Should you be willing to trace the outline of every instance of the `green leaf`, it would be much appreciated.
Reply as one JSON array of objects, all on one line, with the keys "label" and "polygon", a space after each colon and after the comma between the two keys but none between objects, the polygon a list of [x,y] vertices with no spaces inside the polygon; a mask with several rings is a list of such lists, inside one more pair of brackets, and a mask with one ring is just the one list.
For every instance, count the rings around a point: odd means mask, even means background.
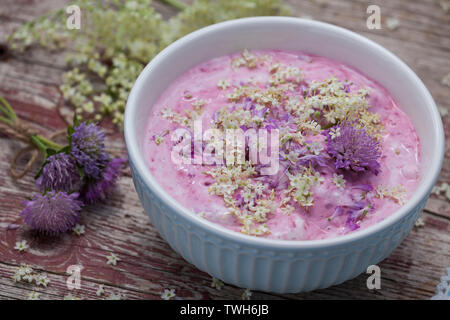
[{"label": "green leaf", "polygon": [[47,157],[54,155],[58,153],[55,149],[51,148],[47,148],[46,151]]},{"label": "green leaf", "polygon": [[77,127],[79,125],[79,121],[77,116],[75,112],[74,114],[73,121],[73,127]]},{"label": "green leaf", "polygon": [[69,136],[71,136],[74,132],[74,127],[69,125],[67,128],[68,137]]},{"label": "green leaf", "polygon": [[57,153],[61,153],[70,154],[71,150],[71,146],[69,145],[64,147],[60,149],[59,149]]},{"label": "green leaf", "polygon": [[69,125],[67,128],[67,139],[70,147],[72,144],[72,135],[74,132],[74,127]]}]

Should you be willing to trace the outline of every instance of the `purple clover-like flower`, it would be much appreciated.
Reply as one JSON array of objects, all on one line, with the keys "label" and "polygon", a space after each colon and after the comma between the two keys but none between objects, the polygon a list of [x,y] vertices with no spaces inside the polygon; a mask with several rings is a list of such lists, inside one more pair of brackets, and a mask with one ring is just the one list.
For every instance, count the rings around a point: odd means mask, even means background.
[{"label": "purple clover-like flower", "polygon": [[70,230],[79,220],[79,216],[82,206],[82,202],[78,200],[78,193],[69,194],[65,192],[50,191],[43,195],[34,193],[32,199],[24,202],[25,207],[21,213],[20,216],[24,217],[24,221],[34,229],[46,234],[55,235]]},{"label": "purple clover-like flower", "polygon": [[36,184],[40,187],[41,191],[50,190],[70,192],[75,190],[78,186],[80,182],[80,177],[74,159],[69,155],[64,153],[60,153],[48,157],[47,162],[44,167],[41,176],[36,180]]},{"label": "purple clover-like flower", "polygon": [[379,143],[376,139],[372,137],[363,129],[358,129],[354,127],[349,123],[345,123],[334,127],[335,132],[339,129],[340,135],[332,137],[329,130],[324,133],[327,138],[327,151],[335,160],[335,169],[341,169],[352,170],[358,172],[362,172],[368,170],[376,174],[378,174],[380,167],[378,159],[381,155]]},{"label": "purple clover-like flower", "polygon": [[72,154],[78,164],[82,167],[85,174],[89,177],[96,179],[100,179],[102,169],[104,168],[110,159],[108,154],[105,150],[104,141],[104,132],[95,124],[86,124],[84,122],[75,127],[72,136]]},{"label": "purple clover-like flower", "polygon": [[101,178],[97,180],[89,181],[82,191],[81,197],[84,202],[88,204],[92,204],[98,201],[105,199],[107,194],[114,186],[117,179],[120,175],[123,164],[127,161],[123,158],[115,158],[108,162],[105,168],[103,169]]}]

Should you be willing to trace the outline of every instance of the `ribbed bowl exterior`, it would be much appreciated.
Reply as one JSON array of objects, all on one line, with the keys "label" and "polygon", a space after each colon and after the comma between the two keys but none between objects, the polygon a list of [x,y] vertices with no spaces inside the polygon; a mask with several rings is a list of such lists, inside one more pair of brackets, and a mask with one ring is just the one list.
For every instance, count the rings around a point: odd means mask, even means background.
[{"label": "ribbed bowl exterior", "polygon": [[412,211],[389,227],[360,240],[321,248],[303,248],[299,249],[281,248],[274,249],[263,245],[250,245],[235,239],[224,238],[210,230],[194,224],[176,212],[161,200],[144,182],[137,172],[130,158],[130,165],[136,190],[148,216],[161,235],[170,245],[177,252],[186,260],[201,270],[227,283],[248,289],[282,293],[291,293],[314,290],[338,284],[353,278],[366,271],[367,267],[383,260],[401,243],[411,229],[425,205],[426,198]]}]

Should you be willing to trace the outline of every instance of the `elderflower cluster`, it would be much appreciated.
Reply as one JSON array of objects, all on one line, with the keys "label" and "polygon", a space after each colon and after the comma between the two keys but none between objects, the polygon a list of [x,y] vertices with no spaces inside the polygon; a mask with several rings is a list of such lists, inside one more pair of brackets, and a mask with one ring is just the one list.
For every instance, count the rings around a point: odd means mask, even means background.
[{"label": "elderflower cluster", "polygon": [[328,123],[332,125],[344,120],[356,121],[357,127],[366,129],[369,134],[378,138],[382,128],[378,114],[368,111],[369,105],[366,97],[369,93],[368,89],[363,89],[353,92],[350,89],[350,83],[343,82],[333,77],[322,81],[313,81],[310,85],[308,93],[304,100],[305,108],[315,110],[320,112]]},{"label": "elderflower cluster", "polygon": [[174,111],[169,107],[165,107],[161,112],[161,117],[166,120],[170,121],[173,123],[192,129],[194,126],[194,121],[198,119],[201,115],[203,111],[203,106],[207,103],[203,99],[199,99],[192,103],[194,110],[185,110],[183,114],[179,112]]},{"label": "elderflower cluster", "polygon": [[281,65],[277,63],[270,67],[271,76],[268,83],[272,86],[277,86],[287,84],[289,83],[293,86],[286,86],[285,89],[292,91],[296,89],[297,85],[301,83],[303,79],[302,74],[300,68],[291,66]]},{"label": "elderflower cluster", "polygon": [[267,226],[263,223],[267,221],[267,215],[274,210],[274,199],[275,195],[273,190],[268,195],[264,191],[266,187],[260,182],[254,182],[249,178],[257,172],[248,162],[243,165],[231,167],[221,167],[213,168],[205,173],[209,175],[217,181],[207,190],[212,194],[223,197],[230,214],[234,215],[242,225],[241,232],[250,235],[262,235],[270,232]]},{"label": "elderflower cluster", "polygon": [[[64,77],[61,89],[65,100],[71,103],[80,119],[85,118],[99,120],[106,116],[111,117],[113,122],[120,128],[123,124],[124,112],[128,95],[135,80],[147,63],[160,51],[169,44],[186,34],[202,27],[225,20],[258,15],[289,15],[289,10],[278,0],[273,1],[261,0],[223,0],[211,1],[197,0],[187,6],[177,1],[167,2],[181,10],[177,15],[166,21],[154,8],[151,0],[118,1],[114,0],[103,1],[101,6],[94,0],[76,0],[72,4],[83,8],[82,24],[84,32],[77,30],[69,30],[66,26],[67,15],[64,9],[56,10],[22,26],[9,36],[8,41],[12,50],[23,51],[34,45],[38,45],[50,51],[66,48],[75,50],[67,50],[67,63],[70,70],[68,75]],[[250,52],[245,52],[237,63],[252,67],[259,62]],[[84,75],[77,81],[71,78],[71,72]]]},{"label": "elderflower cluster", "polygon": [[26,265],[21,265],[16,271],[12,278],[15,282],[22,282],[31,283],[35,282],[36,285],[40,286],[47,287],[50,282],[46,274],[42,273],[36,273],[30,266]]},{"label": "elderflower cluster", "polygon": [[233,58],[231,64],[233,69],[239,68],[244,66],[250,69],[256,68],[259,62],[261,61],[260,58],[255,55],[251,53],[250,53],[246,48],[239,57]]},{"label": "elderflower cluster", "polygon": [[285,202],[288,202],[291,198],[295,200],[299,205],[305,208],[310,207],[314,205],[313,187],[323,182],[325,180],[320,176],[319,172],[312,170],[310,167],[309,169],[305,169],[300,172],[296,174],[292,174],[288,173],[289,183],[290,183],[287,192],[288,197],[285,197]]},{"label": "elderflower cluster", "polygon": [[219,110],[218,109],[217,120],[215,124],[217,128],[233,129],[237,129],[244,125],[250,125],[256,122],[261,122],[253,118],[250,110],[246,110],[241,106],[237,106],[233,112],[229,112],[229,108],[223,108]]},{"label": "elderflower cluster", "polygon": [[444,182],[439,186],[437,185],[433,187],[432,193],[437,194],[435,195],[440,195],[443,193],[448,201],[449,199],[450,201],[450,186],[448,183]]},{"label": "elderflower cluster", "polygon": [[376,189],[377,197],[381,199],[386,198],[390,199],[396,202],[401,205],[405,204],[407,199],[407,195],[406,188],[402,185],[400,184],[392,187],[388,187],[383,185],[378,185]]}]

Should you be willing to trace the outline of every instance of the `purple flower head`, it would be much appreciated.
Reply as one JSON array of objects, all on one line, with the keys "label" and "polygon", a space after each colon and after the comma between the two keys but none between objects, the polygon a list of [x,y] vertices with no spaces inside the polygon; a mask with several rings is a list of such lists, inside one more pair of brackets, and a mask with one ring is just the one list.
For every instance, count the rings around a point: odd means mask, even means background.
[{"label": "purple flower head", "polygon": [[358,172],[362,172],[368,170],[376,174],[378,174],[380,166],[378,159],[381,155],[379,143],[376,139],[372,137],[363,129],[358,129],[347,123],[332,127],[335,132],[339,131],[340,134],[333,137],[330,134],[331,129],[324,133],[327,138],[327,150],[331,157],[335,158],[335,169],[341,169],[352,170]]},{"label": "purple flower head", "polygon": [[82,192],[81,197],[84,203],[91,204],[101,200],[105,199],[108,193],[115,185],[117,179],[120,175],[123,164],[127,161],[123,158],[115,158],[108,162],[102,173],[102,177],[100,179],[91,181],[87,183]]},{"label": "purple flower head", "polygon": [[50,190],[70,192],[77,189],[80,182],[80,177],[74,159],[70,155],[63,153],[59,153],[49,157],[43,169],[42,174],[36,181],[36,183],[42,191],[46,190]]},{"label": "purple flower head", "polygon": [[21,213],[20,216],[24,217],[24,221],[34,229],[46,234],[55,235],[70,230],[79,220],[79,215],[82,206],[82,202],[78,200],[78,193],[68,194],[64,192],[50,191],[44,195],[33,193],[32,200],[24,202],[25,207]]},{"label": "purple flower head", "polygon": [[84,122],[75,127],[72,136],[72,154],[76,161],[83,169],[86,175],[95,179],[99,178],[102,170],[109,161],[109,155],[106,153],[104,143],[104,134],[96,124],[86,124]]}]

